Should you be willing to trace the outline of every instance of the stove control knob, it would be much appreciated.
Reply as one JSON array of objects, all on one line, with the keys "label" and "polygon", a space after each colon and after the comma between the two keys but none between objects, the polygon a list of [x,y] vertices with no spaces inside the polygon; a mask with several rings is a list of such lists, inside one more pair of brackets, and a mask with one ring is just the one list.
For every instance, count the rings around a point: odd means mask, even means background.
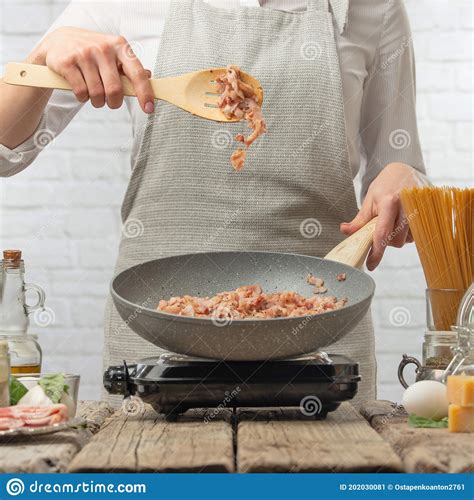
[{"label": "stove control knob", "polygon": [[119,366],[112,366],[107,369],[104,373],[103,380],[104,387],[109,394],[118,394],[127,396],[130,393],[129,388],[129,379],[127,367],[124,364]]}]

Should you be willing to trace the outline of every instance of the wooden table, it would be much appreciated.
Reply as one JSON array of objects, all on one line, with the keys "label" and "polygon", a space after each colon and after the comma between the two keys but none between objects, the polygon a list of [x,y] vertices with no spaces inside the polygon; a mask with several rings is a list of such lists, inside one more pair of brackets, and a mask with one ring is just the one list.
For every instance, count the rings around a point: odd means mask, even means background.
[{"label": "wooden table", "polygon": [[474,473],[474,440],[472,434],[458,433],[450,433],[447,429],[411,428],[407,425],[407,416],[402,406],[385,401],[372,401],[361,408],[361,413],[386,442],[390,444],[402,461],[404,471],[420,473],[444,472],[455,473]]},{"label": "wooden table", "polygon": [[24,472],[39,473],[65,472],[72,459],[90,440],[93,434],[97,432],[104,423],[107,418],[113,414],[112,408],[106,403],[95,401],[81,402],[78,406],[78,415],[86,420],[86,428],[79,430],[71,430],[43,436],[15,438],[0,438],[0,473],[20,473]]},{"label": "wooden table", "polygon": [[256,410],[250,409],[196,410],[188,411],[174,422],[168,422],[147,407],[142,414],[133,417],[127,416],[121,410],[114,412],[105,403],[87,402],[80,404],[80,414],[87,419],[88,428],[82,431],[72,431],[27,441],[0,442],[0,472],[168,472],[172,471],[195,472],[211,471],[234,472],[473,472],[474,443],[461,434],[450,434],[444,429],[412,429],[408,427],[403,410],[392,403],[375,401],[365,405],[359,412],[348,403],[343,404],[337,411],[329,414],[325,421],[303,416],[298,409],[274,409]]}]

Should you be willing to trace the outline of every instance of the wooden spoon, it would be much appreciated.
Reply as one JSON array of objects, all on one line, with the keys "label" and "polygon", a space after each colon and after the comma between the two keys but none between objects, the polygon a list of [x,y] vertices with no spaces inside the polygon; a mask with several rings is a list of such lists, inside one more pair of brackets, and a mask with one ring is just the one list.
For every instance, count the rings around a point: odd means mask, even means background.
[{"label": "wooden spoon", "polygon": [[[150,79],[155,98],[164,100],[194,115],[207,119],[220,122],[235,122],[240,120],[236,118],[228,119],[217,106],[217,100],[220,95],[217,91],[215,80],[216,76],[226,72],[226,68],[213,68],[190,73],[175,77],[156,79]],[[24,86],[67,90],[71,90],[69,83],[62,77],[45,66],[11,62],[7,64],[3,81],[8,84]],[[250,75],[242,71],[241,76],[243,81],[254,88],[260,105],[263,101],[263,90],[259,81]],[[121,76],[125,96],[136,96],[132,83],[127,77]]]},{"label": "wooden spoon", "polygon": [[378,218],[377,216],[356,232],[344,240],[327,254],[324,258],[330,260],[346,264],[357,268],[361,268],[365,261],[373,242],[373,235]]}]

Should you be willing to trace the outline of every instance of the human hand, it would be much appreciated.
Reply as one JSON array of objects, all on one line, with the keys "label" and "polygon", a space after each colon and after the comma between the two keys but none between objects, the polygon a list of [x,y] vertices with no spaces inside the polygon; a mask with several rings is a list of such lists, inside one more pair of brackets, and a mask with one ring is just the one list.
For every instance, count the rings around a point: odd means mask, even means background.
[{"label": "human hand", "polygon": [[341,223],[341,232],[349,236],[362,227],[377,215],[378,219],[374,233],[373,244],[367,259],[367,268],[372,272],[379,264],[387,246],[400,248],[406,243],[413,241],[402,207],[400,199],[400,193],[402,189],[415,187],[423,184],[415,169],[403,163],[391,163],[386,166],[371,184],[361,208],[356,217],[350,223]]},{"label": "human hand", "polygon": [[151,76],[150,71],[144,69],[125,37],[90,31],[72,27],[62,27],[48,34],[29,56],[26,62],[45,65],[66,79],[71,86],[74,93],[80,102],[85,102],[90,99],[93,106],[99,108],[106,104],[112,109],[118,108],[122,105],[124,96],[120,75],[125,74],[132,82],[142,109],[147,113],[152,113],[154,109],[154,95],[149,80]]}]

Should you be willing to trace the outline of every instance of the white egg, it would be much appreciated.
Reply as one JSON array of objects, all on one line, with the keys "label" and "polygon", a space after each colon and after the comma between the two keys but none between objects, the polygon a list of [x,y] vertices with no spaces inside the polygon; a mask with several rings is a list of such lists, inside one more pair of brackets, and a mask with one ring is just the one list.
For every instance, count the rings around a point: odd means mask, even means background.
[{"label": "white egg", "polygon": [[414,414],[420,417],[429,418],[436,420],[442,419],[448,415],[448,404],[446,387],[442,382],[428,380],[416,382],[407,388],[404,393],[402,402],[406,410],[409,414]]}]

